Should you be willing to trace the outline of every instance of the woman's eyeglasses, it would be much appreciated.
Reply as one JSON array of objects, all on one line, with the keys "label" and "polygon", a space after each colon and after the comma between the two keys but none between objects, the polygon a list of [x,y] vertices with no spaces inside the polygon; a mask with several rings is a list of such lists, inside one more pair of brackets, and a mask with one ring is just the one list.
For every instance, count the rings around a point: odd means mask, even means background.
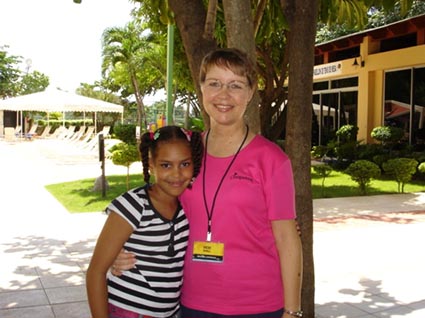
[{"label": "woman's eyeglasses", "polygon": [[238,81],[232,81],[228,83],[223,83],[219,80],[213,79],[207,79],[203,84],[204,88],[208,91],[212,93],[217,93],[221,91],[223,87],[226,87],[230,94],[239,94],[243,92],[248,88],[248,84]]}]

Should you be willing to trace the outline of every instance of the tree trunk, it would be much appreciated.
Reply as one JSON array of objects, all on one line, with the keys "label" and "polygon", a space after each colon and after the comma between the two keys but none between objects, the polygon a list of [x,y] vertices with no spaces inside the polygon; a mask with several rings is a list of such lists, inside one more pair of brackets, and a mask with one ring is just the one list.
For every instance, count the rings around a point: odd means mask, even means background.
[{"label": "tree trunk", "polygon": [[[206,12],[202,0],[169,0],[169,8],[173,11],[175,20],[180,33],[185,50],[192,77],[194,81],[196,92],[199,101],[202,105],[202,94],[200,89],[199,76],[200,67],[203,57],[209,52],[217,47],[217,45],[214,39],[205,39],[203,36],[203,32],[206,20]],[[205,127],[209,128],[209,118],[202,107],[202,116],[204,120]]]},{"label": "tree trunk", "polygon": [[144,105],[143,98],[140,92],[139,86],[135,75],[133,73],[131,76],[131,80],[134,90],[137,106],[137,122],[140,127],[142,134],[147,128],[147,122],[145,110]]},{"label": "tree trunk", "polygon": [[208,11],[206,20],[205,24],[203,37],[206,39],[213,39],[214,32],[216,19],[216,15],[218,3],[218,0],[209,0],[208,5]]},{"label": "tree trunk", "polygon": [[[256,62],[256,55],[254,31],[253,19],[250,1],[242,0],[223,0],[223,6],[226,26],[227,46],[240,49],[247,53],[255,64]],[[247,124],[249,124],[251,130],[256,133],[260,133],[260,117],[259,110],[260,98],[258,92],[255,93],[247,108],[245,115],[245,120]]]},{"label": "tree trunk", "polygon": [[289,44],[289,72],[288,103],[285,148],[293,164],[296,194],[296,204],[298,219],[301,227],[303,248],[303,273],[302,307],[307,318],[314,317],[314,271],[313,248],[313,213],[312,194],[311,183],[311,163],[310,159],[312,114],[311,106],[312,100],[312,90],[314,59],[314,46],[317,18],[318,0],[282,0],[281,3],[290,25]]}]

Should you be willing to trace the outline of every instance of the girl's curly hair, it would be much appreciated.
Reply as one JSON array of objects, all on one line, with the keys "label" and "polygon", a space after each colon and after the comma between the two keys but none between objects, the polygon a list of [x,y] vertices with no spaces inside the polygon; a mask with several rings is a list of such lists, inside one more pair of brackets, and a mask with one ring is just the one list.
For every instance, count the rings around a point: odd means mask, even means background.
[{"label": "girl's curly hair", "polygon": [[201,133],[184,129],[177,126],[165,126],[158,129],[154,132],[147,132],[142,135],[139,149],[140,151],[143,168],[144,181],[148,184],[150,183],[149,162],[149,154],[154,158],[156,158],[158,146],[165,142],[173,140],[182,140],[187,142],[191,148],[192,159],[194,166],[194,170],[193,177],[195,177],[199,174],[202,162],[203,152],[203,145]]}]

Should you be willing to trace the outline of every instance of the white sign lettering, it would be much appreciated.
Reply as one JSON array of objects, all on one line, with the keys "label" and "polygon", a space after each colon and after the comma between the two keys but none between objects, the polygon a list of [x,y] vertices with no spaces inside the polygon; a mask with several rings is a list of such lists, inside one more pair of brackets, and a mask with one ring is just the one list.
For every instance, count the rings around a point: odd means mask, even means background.
[{"label": "white sign lettering", "polygon": [[340,62],[334,62],[336,63],[331,63],[320,65],[314,67],[313,76],[314,79],[317,79],[333,75],[338,75],[342,73],[342,67]]}]

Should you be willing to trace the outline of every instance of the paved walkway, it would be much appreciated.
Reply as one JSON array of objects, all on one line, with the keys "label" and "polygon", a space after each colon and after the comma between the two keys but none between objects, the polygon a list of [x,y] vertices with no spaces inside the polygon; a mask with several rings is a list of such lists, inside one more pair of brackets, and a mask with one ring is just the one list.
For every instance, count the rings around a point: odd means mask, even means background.
[{"label": "paved walkway", "polygon": [[[102,213],[69,214],[43,187],[47,184],[100,176],[101,169],[96,154],[85,151],[75,144],[54,140],[40,140],[10,143],[0,140],[0,190],[3,219],[0,223],[0,318],[86,318],[90,316],[87,304],[84,281],[85,273],[95,241],[105,219]],[[425,192],[423,193],[357,198],[324,199],[314,200],[315,224],[314,240],[316,283],[316,315],[321,318],[382,317],[425,318],[425,254],[423,248],[425,225]],[[127,169],[106,162],[106,174],[125,174]],[[137,164],[131,167],[133,173],[140,169]]]}]

